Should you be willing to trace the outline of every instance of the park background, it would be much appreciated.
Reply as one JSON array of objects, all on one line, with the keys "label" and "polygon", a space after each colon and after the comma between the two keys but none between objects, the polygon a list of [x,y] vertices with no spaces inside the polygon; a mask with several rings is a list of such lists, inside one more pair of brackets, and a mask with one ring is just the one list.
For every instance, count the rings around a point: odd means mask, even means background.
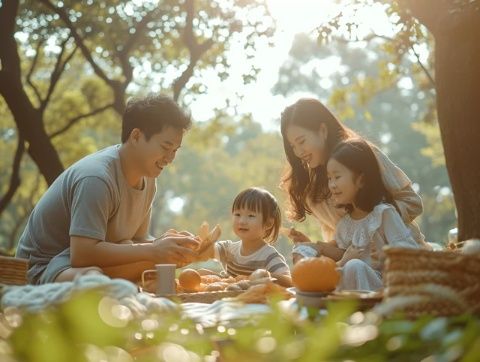
[{"label": "park background", "polygon": [[[14,27],[2,29],[2,72],[0,92],[0,250],[5,254],[12,254],[30,212],[47,187],[62,170],[85,155],[120,141],[121,117],[127,98],[157,91],[170,95],[191,112],[194,124],[174,162],[160,175],[152,220],[151,234],[158,235],[170,227],[196,232],[201,222],[219,223],[224,231],[222,238],[235,238],[231,231],[230,210],[232,200],[239,191],[249,186],[263,186],[276,195],[285,212],[286,196],[278,187],[285,161],[278,120],[284,107],[303,97],[314,97],[323,100],[343,123],[375,143],[409,176],[424,202],[424,212],[417,220],[428,241],[446,244],[449,229],[456,226],[455,204],[446,169],[435,104],[433,38],[426,28],[405,15],[405,9],[390,1],[279,0],[205,1],[140,1],[55,1],[20,1]],[[284,225],[293,225],[314,238],[321,239],[318,224],[313,220],[300,224],[288,223],[284,212]],[[11,17],[9,6],[17,2],[2,0],[1,7],[3,27]],[[276,245],[287,256],[291,247],[283,236]],[[15,40],[9,43],[9,28]],[[8,80],[15,68],[14,81]]]}]

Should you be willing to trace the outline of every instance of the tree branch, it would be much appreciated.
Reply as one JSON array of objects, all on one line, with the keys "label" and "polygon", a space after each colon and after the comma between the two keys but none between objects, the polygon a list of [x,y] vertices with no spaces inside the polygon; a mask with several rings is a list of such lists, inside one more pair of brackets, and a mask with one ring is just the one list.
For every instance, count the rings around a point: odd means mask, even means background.
[{"label": "tree branch", "polygon": [[20,58],[17,51],[17,45],[14,36],[17,12],[18,12],[19,0],[11,0],[9,1],[3,1],[3,5],[0,8],[0,23],[2,28],[0,32],[0,51],[1,73],[9,73],[9,77],[20,79],[21,75],[20,66]]},{"label": "tree branch", "polygon": [[67,42],[71,39],[69,37],[62,42],[60,54],[57,58],[55,65],[50,77],[50,82],[49,87],[47,93],[45,97],[42,101],[40,107],[40,112],[43,113],[57,84],[59,80],[61,75],[65,69],[66,65],[72,58],[76,51],[77,47],[75,47],[71,53],[66,57],[65,61],[62,61],[63,55],[65,51]]},{"label": "tree branch", "polygon": [[117,51],[117,56],[120,62],[125,78],[125,80],[122,85],[125,88],[131,81],[133,77],[133,68],[129,60],[129,54],[132,49],[137,42],[139,38],[143,33],[147,25],[157,14],[159,10],[159,7],[157,7],[145,15],[142,19],[135,27],[135,32],[128,39],[123,48],[119,51]]},{"label": "tree branch", "polygon": [[427,77],[428,78],[431,85],[434,90],[436,89],[436,86],[435,81],[433,77],[429,71],[424,65],[421,61],[419,55],[415,50],[413,44],[411,44],[410,47],[417,60],[417,62],[420,66]]},{"label": "tree branch", "polygon": [[80,49],[83,55],[92,67],[95,73],[96,74],[109,85],[112,86],[112,81],[94,60],[90,51],[85,44],[83,39],[80,35],[77,29],[71,21],[68,16],[64,8],[58,8],[48,0],[39,0],[49,8],[59,15],[59,16],[67,27],[71,32],[71,36],[74,38],[75,42]]},{"label": "tree branch", "polygon": [[60,135],[65,132],[70,128],[76,123],[82,119],[92,116],[93,116],[106,110],[114,105],[113,103],[104,106],[96,109],[88,113],[81,115],[75,117],[68,121],[66,125],[60,129],[52,133],[49,137],[52,139]]},{"label": "tree branch", "polygon": [[173,85],[173,96],[174,100],[178,100],[181,91],[193,74],[194,68],[198,61],[205,52],[212,47],[214,43],[212,39],[209,39],[201,44],[198,43],[193,31],[194,9],[194,0],[186,0],[186,7],[187,14],[186,21],[186,26],[183,33],[183,38],[190,54],[190,62],[187,68],[175,81]]},{"label": "tree branch", "polygon": [[32,88],[36,96],[39,103],[41,104],[42,102],[42,98],[40,93],[37,87],[36,87],[31,79],[31,77],[33,73],[37,63],[39,56],[41,48],[45,41],[42,37],[37,44],[36,51],[34,58],[33,57],[32,63],[26,77],[26,81],[28,85]]},{"label": "tree branch", "polygon": [[0,201],[0,215],[4,211],[10,202],[14,195],[20,184],[20,178],[19,173],[21,162],[25,149],[25,145],[24,138],[18,133],[18,141],[17,148],[15,153],[12,167],[12,171],[9,188],[4,196]]},{"label": "tree branch", "polygon": [[439,29],[438,30],[438,25],[443,17],[448,14],[449,2],[451,1],[439,0],[398,0],[399,5],[403,8],[408,10],[412,16],[416,18],[419,22],[425,26],[435,35]]}]

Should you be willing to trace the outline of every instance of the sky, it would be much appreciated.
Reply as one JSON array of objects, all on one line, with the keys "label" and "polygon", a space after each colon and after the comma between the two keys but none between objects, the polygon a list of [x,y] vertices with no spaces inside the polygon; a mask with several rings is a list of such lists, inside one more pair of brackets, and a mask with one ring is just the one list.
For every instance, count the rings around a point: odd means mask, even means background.
[{"label": "sky", "polygon": [[[199,96],[190,106],[194,119],[200,121],[207,120],[212,117],[214,107],[221,108],[225,106],[225,98],[236,99],[236,94],[240,94],[244,97],[237,103],[237,113],[242,114],[252,113],[253,119],[261,124],[266,129],[273,129],[278,128],[278,120],[282,110],[297,99],[308,94],[296,93],[285,99],[282,95],[272,95],[272,89],[277,80],[280,67],[288,58],[288,54],[295,34],[302,32],[314,34],[315,28],[325,21],[336,15],[341,8],[335,0],[267,0],[269,9],[277,24],[277,29],[273,39],[274,47],[261,47],[257,49],[255,63],[261,70],[254,84],[244,85],[241,78],[241,70],[244,65],[242,54],[244,44],[239,44],[231,50],[232,65],[230,78],[222,83],[214,76],[206,80],[208,91],[206,95]],[[385,34],[391,31],[391,27],[382,10],[378,7],[374,9],[367,9],[361,14],[356,16],[356,20],[363,18],[367,24],[364,28],[359,30],[359,35],[372,29],[379,33]],[[334,71],[335,61],[323,64],[326,71]],[[240,59],[236,63],[234,59]]]}]

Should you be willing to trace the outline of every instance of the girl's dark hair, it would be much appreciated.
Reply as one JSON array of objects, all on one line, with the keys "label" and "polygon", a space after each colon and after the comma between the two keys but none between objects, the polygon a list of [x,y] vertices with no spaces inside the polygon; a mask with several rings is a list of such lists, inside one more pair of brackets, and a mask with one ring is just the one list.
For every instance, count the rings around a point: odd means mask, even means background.
[{"label": "girl's dark hair", "polygon": [[271,218],[273,220],[273,224],[266,232],[265,241],[269,243],[275,242],[278,237],[278,235],[281,223],[281,212],[277,200],[271,193],[264,189],[256,187],[251,187],[239,193],[233,201],[232,210],[232,214],[235,210],[242,209],[247,209],[253,211],[262,213],[264,226]]},{"label": "girl's dark hair", "polygon": [[293,125],[311,130],[315,132],[319,131],[321,124],[325,124],[327,129],[327,136],[326,145],[328,153],[340,142],[350,137],[357,136],[353,131],[342,125],[332,113],[319,100],[308,98],[302,98],[292,105],[286,107],[281,116],[281,131],[283,139],[285,153],[288,163],[286,170],[281,180],[281,187],[287,191],[289,195],[289,217],[298,221],[303,221],[307,214],[313,213],[307,203],[307,198],[316,204],[330,197],[326,172],[326,165],[321,165],[314,169],[310,170],[306,164],[294,154],[293,150],[288,141],[286,133],[289,126]]},{"label": "girl's dark hair", "polygon": [[[366,212],[371,212],[375,206],[383,202],[391,204],[399,211],[391,193],[388,191],[383,182],[379,165],[376,157],[371,146],[365,140],[358,138],[353,138],[339,143],[334,149],[331,154],[330,159],[334,159],[354,173],[356,177],[363,176],[363,185],[358,191],[354,201],[355,206]],[[345,207],[349,213],[353,210],[352,205],[338,205]]]},{"label": "girl's dark hair", "polygon": [[167,96],[158,94],[151,94],[145,97],[130,99],[126,105],[126,109],[123,115],[121,140],[124,144],[128,139],[133,129],[137,128],[141,130],[147,141],[155,134],[160,133],[165,126],[171,126],[178,129],[188,129],[191,125],[191,119],[189,115],[185,113],[173,99]]}]

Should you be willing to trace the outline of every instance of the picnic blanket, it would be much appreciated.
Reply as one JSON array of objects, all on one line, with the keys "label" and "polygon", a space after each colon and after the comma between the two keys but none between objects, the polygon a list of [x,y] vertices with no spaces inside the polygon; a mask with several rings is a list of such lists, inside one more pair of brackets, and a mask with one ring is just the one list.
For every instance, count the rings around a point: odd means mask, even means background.
[{"label": "picnic blanket", "polygon": [[0,304],[2,308],[14,307],[31,312],[38,312],[51,306],[59,305],[67,301],[74,293],[89,290],[99,290],[106,296],[113,298],[120,304],[129,308],[135,317],[140,317],[152,312],[160,312],[179,311],[183,316],[207,327],[241,321],[249,322],[253,317],[264,314],[270,311],[270,307],[263,304],[244,304],[231,299],[218,300],[211,304],[201,303],[188,303],[178,304],[166,298],[156,297],[151,294],[138,292],[137,285],[123,279],[112,279],[104,275],[96,274],[90,274],[77,277],[73,282],[52,283],[40,285],[5,286],[2,292]]},{"label": "picnic blanket", "polygon": [[5,286],[3,290],[0,304],[2,308],[15,307],[32,312],[38,312],[50,306],[61,304],[71,298],[72,294],[82,291],[91,290],[99,290],[107,296],[118,300],[120,304],[125,305],[131,309],[134,315],[141,315],[151,311],[167,311],[179,308],[177,304],[165,298],[155,298],[144,293],[139,293],[136,285],[124,279],[112,279],[107,276],[98,274],[91,274],[87,275],[78,276],[73,282],[51,283],[40,285],[10,286]]},{"label": "picnic blanket", "polygon": [[268,305],[260,304],[244,304],[228,298],[215,301],[211,304],[199,303],[184,303],[181,305],[183,314],[187,317],[200,324],[204,327],[210,327],[242,321],[249,322],[254,318],[269,312],[271,309]]}]

